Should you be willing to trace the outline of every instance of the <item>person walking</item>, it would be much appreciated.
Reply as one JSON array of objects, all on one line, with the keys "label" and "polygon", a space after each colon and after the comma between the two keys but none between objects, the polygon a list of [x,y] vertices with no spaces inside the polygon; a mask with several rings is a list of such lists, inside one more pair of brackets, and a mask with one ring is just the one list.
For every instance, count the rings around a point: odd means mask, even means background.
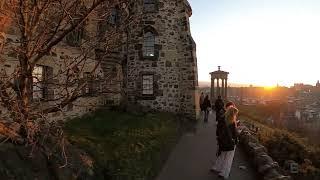
[{"label": "person walking", "polygon": [[223,179],[228,179],[230,173],[234,155],[235,151],[236,145],[238,142],[238,137],[236,128],[237,128],[236,120],[239,110],[232,104],[234,103],[228,103],[227,106],[226,111],[224,115],[224,121],[222,121],[218,122],[219,126],[217,130],[218,138],[217,136],[219,150],[217,159],[216,159],[215,163],[211,169],[212,171],[217,172],[219,176],[225,178]]},{"label": "person walking", "polygon": [[215,102],[216,120],[217,123],[219,121],[219,117],[220,119],[223,115],[225,111],[221,111],[224,110],[224,103],[220,95],[219,95],[217,100]]},{"label": "person walking", "polygon": [[204,122],[208,122],[209,108],[211,107],[211,103],[209,99],[209,97],[210,96],[206,95],[203,102],[204,116]]},{"label": "person walking", "polygon": [[204,94],[202,91],[199,102],[201,112],[205,111],[204,110],[203,105],[204,100],[205,96],[204,98]]}]

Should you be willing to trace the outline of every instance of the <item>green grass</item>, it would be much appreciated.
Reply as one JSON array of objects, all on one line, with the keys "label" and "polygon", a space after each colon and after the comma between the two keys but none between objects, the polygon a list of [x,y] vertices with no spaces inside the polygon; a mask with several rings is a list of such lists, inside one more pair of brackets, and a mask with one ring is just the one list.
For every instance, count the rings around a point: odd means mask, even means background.
[{"label": "green grass", "polygon": [[164,113],[160,113],[137,115],[120,112],[113,112],[100,110],[91,115],[87,115],[81,118],[74,119],[67,122],[65,128],[66,133],[70,142],[84,150],[95,160],[95,171],[98,175],[95,179],[103,179],[140,180],[151,179],[156,176],[168,154],[177,141],[179,136],[179,127],[177,121],[173,115]]}]

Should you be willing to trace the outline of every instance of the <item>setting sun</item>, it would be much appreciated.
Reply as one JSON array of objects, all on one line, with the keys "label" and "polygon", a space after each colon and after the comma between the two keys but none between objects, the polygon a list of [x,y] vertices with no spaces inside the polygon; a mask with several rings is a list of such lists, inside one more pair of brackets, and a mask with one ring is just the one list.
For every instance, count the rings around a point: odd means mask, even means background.
[{"label": "setting sun", "polygon": [[269,91],[275,89],[275,86],[264,86],[264,89]]}]

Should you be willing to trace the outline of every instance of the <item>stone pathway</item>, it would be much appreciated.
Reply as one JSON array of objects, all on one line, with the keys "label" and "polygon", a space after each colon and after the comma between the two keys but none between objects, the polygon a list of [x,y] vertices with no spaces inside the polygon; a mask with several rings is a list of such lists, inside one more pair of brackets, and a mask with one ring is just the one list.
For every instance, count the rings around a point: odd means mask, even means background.
[{"label": "stone pathway", "polygon": [[[215,114],[210,114],[208,123],[199,122],[195,133],[190,133],[183,136],[171,154],[168,160],[156,180],[212,180],[219,179],[217,175],[209,171],[214,162],[216,158],[215,154],[217,149],[216,137],[215,136],[216,129],[215,120]],[[247,155],[242,151],[241,147],[237,147],[229,180],[254,180],[259,179],[256,173],[248,159]],[[244,170],[239,168],[239,166],[245,166],[247,169]]]}]

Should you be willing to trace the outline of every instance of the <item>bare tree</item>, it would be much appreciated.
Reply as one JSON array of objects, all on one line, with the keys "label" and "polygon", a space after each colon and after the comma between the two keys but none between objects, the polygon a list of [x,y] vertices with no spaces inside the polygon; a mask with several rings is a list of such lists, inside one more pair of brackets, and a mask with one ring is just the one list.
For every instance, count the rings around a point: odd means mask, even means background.
[{"label": "bare tree", "polygon": [[[112,79],[117,72],[112,70],[109,74],[101,71],[101,61],[96,58],[97,50],[103,56],[122,46],[121,40],[127,26],[134,21],[129,15],[128,7],[129,3],[125,0],[0,0],[0,65],[1,69],[0,94],[1,110],[9,116],[0,120],[0,134],[14,140],[33,145],[37,145],[40,141],[41,133],[49,131],[52,127],[46,119],[47,114],[59,111],[82,96],[91,82],[102,82],[106,84]],[[57,55],[56,50],[66,48],[74,51],[74,55]],[[99,27],[97,32],[91,32],[85,29],[89,26]],[[117,22],[120,17],[122,22]],[[14,34],[9,30],[14,30]],[[48,64],[52,66],[42,66]]]}]

